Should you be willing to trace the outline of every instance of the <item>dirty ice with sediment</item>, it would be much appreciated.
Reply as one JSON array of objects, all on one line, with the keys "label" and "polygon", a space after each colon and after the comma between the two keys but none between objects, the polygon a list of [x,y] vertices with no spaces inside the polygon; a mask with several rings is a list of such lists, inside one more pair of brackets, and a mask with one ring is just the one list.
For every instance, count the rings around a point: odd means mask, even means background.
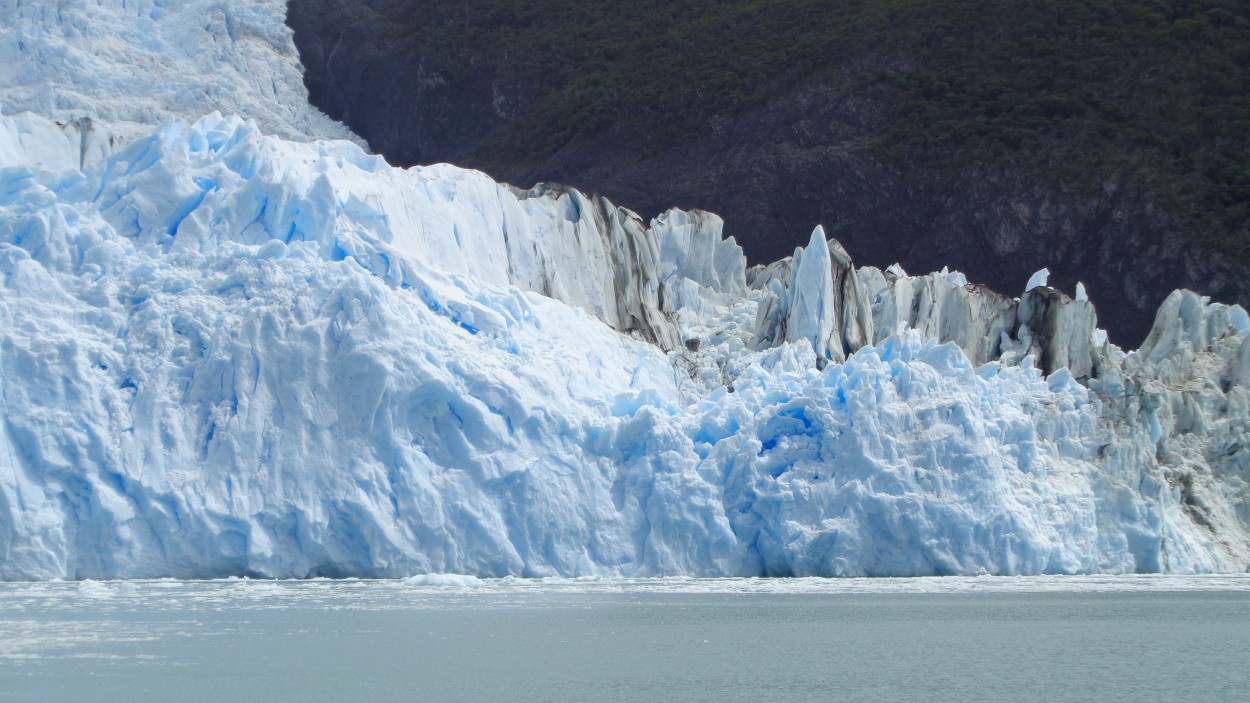
[{"label": "dirty ice with sediment", "polygon": [[1040,271],[1016,297],[991,292],[950,271],[921,275],[857,266],[819,227],[792,258],[751,269],[714,214],[673,210],[648,223],[605,199],[550,185],[521,190],[449,165],[395,170],[308,104],[281,0],[72,0],[0,4],[0,579],[370,576],[452,573],[476,576],[851,575],[1227,572],[1250,569],[1250,316],[1183,290],[1168,297],[1143,348],[1125,353],[1099,332],[1091,293],[1056,291]]}]

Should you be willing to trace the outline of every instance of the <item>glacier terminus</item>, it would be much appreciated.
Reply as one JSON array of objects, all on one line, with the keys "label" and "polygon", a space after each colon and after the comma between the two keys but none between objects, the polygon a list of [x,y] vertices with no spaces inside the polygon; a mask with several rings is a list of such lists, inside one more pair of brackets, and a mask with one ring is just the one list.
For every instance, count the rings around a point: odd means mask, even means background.
[{"label": "glacier terminus", "polygon": [[1056,291],[1040,271],[1017,297],[995,293],[949,271],[919,275],[861,266],[818,226],[791,258],[752,268],[714,214],[672,210],[648,222],[604,198],[549,184],[523,190],[450,165],[395,169],[308,105],[280,0],[5,2],[0,11],[0,580],[53,579],[466,575],[479,576],[874,576],[1247,571],[1250,561],[1250,315],[1183,289],[1168,297],[1141,349],[1121,351],[1098,329],[1093,290]]}]

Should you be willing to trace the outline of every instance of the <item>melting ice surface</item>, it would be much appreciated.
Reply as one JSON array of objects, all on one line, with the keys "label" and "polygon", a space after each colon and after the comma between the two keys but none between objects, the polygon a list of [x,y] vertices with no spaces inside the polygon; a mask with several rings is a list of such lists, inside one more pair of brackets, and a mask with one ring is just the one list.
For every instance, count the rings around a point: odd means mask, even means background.
[{"label": "melting ice surface", "polygon": [[[77,47],[145,31],[159,82],[208,75],[243,52],[197,51],[237,37],[240,17],[262,28],[281,15],[280,2],[188,4],[184,13],[158,3],[69,3],[112,20],[77,29],[38,4],[9,6],[0,59],[70,95],[51,108],[31,101],[31,80],[0,87],[0,483],[0,579],[406,575],[434,573],[498,576],[922,575],[1243,571],[1250,567],[1250,317],[1182,290],[1167,300],[1143,349],[1125,354],[1096,329],[1093,304],[1040,285],[1012,300],[945,272],[923,276],[858,267],[819,227],[794,257],[751,271],[714,214],[672,211],[648,223],[606,201],[554,186],[519,190],[450,166],[395,170],[349,141],[318,140],[334,131],[309,115],[302,93],[253,89],[263,72],[251,70],[150,110],[175,119],[137,131],[142,114],[92,94],[139,89],[121,78],[104,86],[81,73]],[[255,48],[286,86],[294,69],[288,32],[273,28]],[[198,6],[224,18],[201,32],[186,25]],[[67,58],[39,74],[48,51]],[[209,112],[221,106],[261,122]],[[93,122],[66,121],[77,108]]]}]

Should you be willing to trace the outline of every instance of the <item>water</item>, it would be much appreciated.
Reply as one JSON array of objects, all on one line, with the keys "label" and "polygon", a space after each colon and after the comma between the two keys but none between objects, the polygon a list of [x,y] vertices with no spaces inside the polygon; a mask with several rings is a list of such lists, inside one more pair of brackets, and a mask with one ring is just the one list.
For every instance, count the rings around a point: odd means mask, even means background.
[{"label": "water", "polygon": [[1250,678],[1250,576],[831,580],[767,580],[485,581],[448,577],[409,581],[201,582],[166,581],[0,584],[0,701],[216,701],[220,700],[507,701],[993,701],[1244,700]]}]

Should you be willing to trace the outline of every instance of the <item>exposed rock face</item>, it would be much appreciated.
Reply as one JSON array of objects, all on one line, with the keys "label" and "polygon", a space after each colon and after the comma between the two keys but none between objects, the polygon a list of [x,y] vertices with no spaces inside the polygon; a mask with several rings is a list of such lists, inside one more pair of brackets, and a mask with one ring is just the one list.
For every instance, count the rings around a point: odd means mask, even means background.
[{"label": "exposed rock face", "polygon": [[287,23],[294,31],[311,102],[369,141],[372,148],[396,165],[465,161],[471,150],[507,122],[505,116],[495,109],[498,88],[489,76],[456,80],[425,69],[423,57],[412,55],[408,46],[392,43],[388,34],[386,15],[404,4],[398,0],[288,0]]},{"label": "exposed rock face", "polygon": [[1079,194],[1027,175],[1009,163],[983,165],[956,172],[928,172],[883,164],[869,151],[882,129],[881,107],[857,97],[846,86],[874,67],[838,67],[749,114],[713,119],[705,135],[671,148],[656,149],[648,135],[625,124],[596,138],[570,144],[543,162],[504,167],[484,162],[480,148],[526,108],[527,88],[468,69],[458,78],[427,71],[425,58],[400,44],[386,42],[383,16],[397,0],[290,0],[288,18],[300,50],[312,103],[351,127],[395,165],[448,161],[487,169],[496,178],[523,185],[539,181],[567,183],[587,192],[598,192],[646,217],[674,207],[718,212],[753,262],[774,261],[803,243],[796,235],[822,223],[861,263],[881,267],[897,262],[910,270],[932,270],[948,264],[993,289],[1009,290],[1042,266],[1063,272],[1054,285],[1068,291],[1077,280],[1085,281],[1114,341],[1133,346],[1143,338],[1166,291],[1184,287],[1224,300],[1250,303],[1246,275],[1179,235],[1177,220],[1157,208],[1129,182],[1105,182],[1101,193]]}]

